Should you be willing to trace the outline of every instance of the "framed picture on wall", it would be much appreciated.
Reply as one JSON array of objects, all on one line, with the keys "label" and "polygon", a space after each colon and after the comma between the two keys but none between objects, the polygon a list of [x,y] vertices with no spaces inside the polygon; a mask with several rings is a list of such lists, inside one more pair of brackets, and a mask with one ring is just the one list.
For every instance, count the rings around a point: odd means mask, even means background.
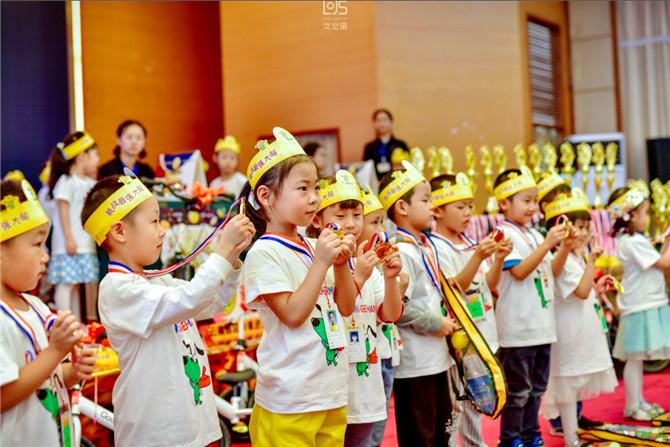
[{"label": "framed picture on wall", "polygon": [[[304,148],[309,143],[316,143],[325,149],[327,161],[325,166],[320,174],[324,176],[329,176],[334,174],[336,165],[340,162],[341,158],[340,145],[339,128],[329,128],[325,129],[321,129],[302,131],[295,131],[288,129]],[[273,135],[263,135],[258,138],[269,141],[274,141]]]}]

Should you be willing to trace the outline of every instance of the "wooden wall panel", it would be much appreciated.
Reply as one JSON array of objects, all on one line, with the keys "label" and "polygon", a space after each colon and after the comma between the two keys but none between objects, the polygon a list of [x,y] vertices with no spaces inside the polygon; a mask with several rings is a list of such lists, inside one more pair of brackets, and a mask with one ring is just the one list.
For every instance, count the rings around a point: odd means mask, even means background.
[{"label": "wooden wall panel", "polygon": [[115,129],[120,122],[127,118],[139,119],[147,126],[149,134],[147,146],[149,163],[156,165],[158,153],[173,152],[198,148],[210,154],[216,140],[223,132],[222,91],[218,4],[210,2],[81,2],[82,24],[83,70],[85,125],[99,143],[102,161],[109,159],[116,140]]}]

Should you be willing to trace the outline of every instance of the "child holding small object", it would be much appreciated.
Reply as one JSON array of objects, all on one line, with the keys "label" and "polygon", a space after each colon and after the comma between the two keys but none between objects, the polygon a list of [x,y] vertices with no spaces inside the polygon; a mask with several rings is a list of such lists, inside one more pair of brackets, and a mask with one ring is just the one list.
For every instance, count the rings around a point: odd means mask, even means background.
[{"label": "child holding small object", "polygon": [[589,207],[585,194],[579,188],[574,188],[571,194],[559,194],[544,208],[547,227],[569,225],[574,235],[573,240],[561,242],[570,246],[571,250],[563,270],[555,279],[557,300],[555,306],[557,341],[552,347],[550,376],[545,397],[544,414],[549,417],[555,417],[560,414],[565,445],[569,447],[580,445],[577,434],[578,424],[577,402],[582,399],[591,398],[603,393],[612,392],[617,384],[606,336],[608,329],[594,290],[595,263],[602,250],[594,241],[590,246],[590,253],[585,257],[591,234]]},{"label": "child holding small object", "polygon": [[656,404],[647,402],[643,395],[643,360],[649,360],[670,358],[670,310],[664,274],[670,267],[670,252],[668,240],[665,240],[660,253],[657,252],[651,242],[644,234],[648,224],[649,192],[647,184],[640,180],[613,191],[608,202],[608,209],[616,218],[612,233],[618,237],[618,254],[623,270],[622,286],[624,291],[619,297],[620,322],[613,353],[614,357],[626,361],[624,372],[624,382],[626,390],[626,399],[625,416],[640,421],[648,421],[665,411]]},{"label": "child holding small object", "polygon": [[[51,446],[72,445],[74,432],[67,388],[82,380],[90,379],[95,362],[95,354],[90,350],[76,347],[82,336],[81,323],[67,310],[54,315],[40,299],[25,292],[35,288],[46,267],[49,258],[44,247],[49,225],[48,217],[40,205],[35,193],[27,181],[4,180],[0,187],[1,200],[0,221],[2,296],[0,300],[0,359],[0,445]],[[75,362],[63,362],[69,353],[76,350]]]},{"label": "child holding small object", "polygon": [[240,264],[239,255],[250,243],[255,229],[248,218],[242,215],[235,216],[221,230],[213,252],[199,268],[190,283],[143,270],[143,266],[152,264],[160,255],[164,233],[159,223],[159,209],[157,200],[138,178],[130,176],[112,176],[100,180],[88,194],[81,217],[85,230],[108,252],[110,260],[108,272],[100,284],[100,314],[112,347],[118,353],[121,372],[116,382],[112,397],[115,413],[114,439],[117,445],[157,446],[172,445],[202,447],[220,439],[222,435],[216,410],[209,363],[195,320],[210,318],[227,304],[237,287]]}]

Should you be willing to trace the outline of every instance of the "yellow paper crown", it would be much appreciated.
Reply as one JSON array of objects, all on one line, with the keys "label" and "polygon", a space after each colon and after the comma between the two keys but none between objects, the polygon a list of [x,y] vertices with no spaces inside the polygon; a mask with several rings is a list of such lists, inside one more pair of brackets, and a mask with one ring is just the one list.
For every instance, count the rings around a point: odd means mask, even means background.
[{"label": "yellow paper crown", "polygon": [[57,144],[57,147],[61,152],[65,160],[71,160],[79,154],[89,149],[96,145],[95,141],[91,135],[85,131],[83,131],[83,136],[71,143],[66,146],[65,144],[61,142]]},{"label": "yellow paper crown", "polygon": [[402,163],[403,160],[409,161],[411,160],[409,152],[401,148],[397,148],[393,150],[391,157],[391,162],[394,164],[398,164]]},{"label": "yellow paper crown", "polygon": [[269,143],[264,140],[259,141],[255,146],[259,151],[250,161],[247,171],[247,178],[253,190],[260,179],[268,170],[284,160],[297,155],[306,155],[303,149],[297,140],[289,132],[284,129],[279,127],[275,127],[272,132],[275,137],[275,142]]},{"label": "yellow paper crown", "polygon": [[458,172],[453,183],[447,181],[443,182],[441,187],[431,193],[431,198],[433,207],[437,207],[458,201],[465,200],[472,200],[474,197],[467,175]]},{"label": "yellow paper crown", "polygon": [[384,209],[377,195],[371,189],[370,185],[366,185],[366,189],[363,191],[364,207],[364,216],[376,211]]},{"label": "yellow paper crown", "polygon": [[335,182],[329,184],[327,180],[321,180],[320,185],[319,194],[321,202],[318,208],[317,212],[322,210],[331,205],[348,200],[355,200],[360,202],[364,205],[363,195],[359,186],[356,181],[355,177],[348,171],[344,170],[338,170],[335,175]]},{"label": "yellow paper crown", "polygon": [[91,215],[87,220],[84,227],[99,246],[106,238],[109,231],[114,223],[120,221],[134,209],[152,196],[152,194],[142,182],[136,177],[126,175],[120,177],[118,181],[124,185],[110,195]]},{"label": "yellow paper crown", "polygon": [[41,225],[50,222],[38,199],[32,187],[26,180],[21,180],[21,184],[26,200],[22,202],[19,201],[19,197],[12,195],[5,196],[0,203],[5,207],[0,212],[0,243],[31,230]]},{"label": "yellow paper crown", "polygon": [[403,171],[399,170],[392,172],[393,180],[379,193],[379,199],[385,211],[388,211],[389,208],[404,195],[420,183],[426,181],[425,177],[410,163],[407,161],[402,161],[402,165],[405,170]]},{"label": "yellow paper crown", "polygon": [[234,136],[229,135],[222,138],[220,138],[217,142],[215,146],[215,153],[218,153],[224,150],[228,150],[236,154],[240,155],[240,146],[237,140]]},{"label": "yellow paper crown", "polygon": [[555,173],[549,173],[540,179],[537,184],[538,192],[538,201],[542,200],[546,196],[557,187],[561,185],[566,184],[565,180],[559,175]]},{"label": "yellow paper crown", "polygon": [[627,191],[616,199],[608,206],[608,210],[616,217],[626,219],[629,212],[636,208],[649,197],[650,193],[647,183],[643,180],[637,180],[630,183]]},{"label": "yellow paper crown", "polygon": [[532,173],[525,165],[520,168],[521,173],[520,175],[512,173],[508,180],[505,181],[498,185],[494,190],[494,195],[497,201],[511,196],[521,191],[532,188],[536,188],[537,186]]},{"label": "yellow paper crown", "polygon": [[25,176],[21,170],[14,170],[10,171],[5,175],[4,180],[13,180],[19,182],[23,180],[25,180]]},{"label": "yellow paper crown", "polygon": [[47,161],[44,167],[41,171],[39,175],[39,179],[41,183],[47,185],[49,182],[50,177],[51,173],[51,162]]},{"label": "yellow paper crown", "polygon": [[545,212],[545,220],[549,220],[555,217],[572,212],[581,211],[589,212],[589,205],[587,197],[581,188],[576,187],[572,189],[570,194],[559,194],[554,201],[550,202],[546,207]]}]

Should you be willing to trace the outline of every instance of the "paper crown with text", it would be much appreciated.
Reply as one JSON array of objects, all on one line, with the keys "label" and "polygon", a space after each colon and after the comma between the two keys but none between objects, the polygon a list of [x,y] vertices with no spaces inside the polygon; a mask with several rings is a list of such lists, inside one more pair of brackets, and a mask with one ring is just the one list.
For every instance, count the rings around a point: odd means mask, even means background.
[{"label": "paper crown with text", "polygon": [[43,209],[32,187],[29,182],[21,179],[20,183],[26,200],[20,201],[19,197],[14,195],[8,195],[2,198],[1,202],[2,206],[0,213],[0,242],[3,242],[33,229],[41,225],[49,222],[46,212]]},{"label": "paper crown with text", "polygon": [[538,201],[540,201],[550,193],[556,188],[561,185],[566,184],[565,180],[559,175],[555,173],[549,173],[539,179],[537,183],[538,193]]},{"label": "paper crown with text", "polygon": [[445,181],[440,188],[431,193],[431,199],[433,207],[437,207],[458,201],[465,200],[471,200],[475,198],[467,175],[461,173],[457,173],[453,182]]},{"label": "paper crown with text", "polygon": [[60,142],[55,146],[59,149],[65,160],[70,160],[74,158],[79,154],[95,146],[96,145],[95,141],[91,135],[87,132],[83,130],[83,134],[81,137],[67,145],[62,142]]},{"label": "paper crown with text", "polygon": [[545,209],[545,221],[548,221],[553,218],[559,216],[573,212],[582,211],[588,212],[590,209],[587,196],[581,188],[573,187],[570,193],[564,193],[558,194],[554,201],[550,202]]},{"label": "paper crown with text", "polygon": [[525,165],[520,168],[521,174],[511,173],[508,179],[497,186],[494,190],[494,195],[496,200],[502,200],[524,190],[532,188],[537,188],[537,185],[531,171]]},{"label": "paper crown with text", "polygon": [[251,160],[247,169],[247,177],[252,190],[253,190],[258,182],[267,171],[281,162],[291,157],[298,155],[306,155],[302,147],[292,134],[280,127],[275,127],[272,132],[275,137],[275,141],[269,143],[265,140],[258,141],[255,147],[259,151]]},{"label": "paper crown with text", "polygon": [[615,199],[607,208],[616,218],[621,218],[628,220],[630,211],[636,208],[650,197],[650,191],[647,183],[643,180],[637,180],[627,184],[628,190],[620,196]]},{"label": "paper crown with text", "polygon": [[402,160],[402,165],[405,170],[397,170],[392,172],[393,180],[379,193],[379,199],[385,211],[387,211],[398,200],[417,185],[426,181],[425,177],[410,162]]},{"label": "paper crown with text", "polygon": [[317,211],[320,211],[331,205],[348,200],[355,200],[360,202],[365,205],[362,192],[354,176],[349,171],[343,170],[338,170],[335,175],[335,181],[331,183],[327,179],[322,179],[319,183],[319,194],[321,201]]},{"label": "paper crown with text", "polygon": [[222,151],[227,150],[239,155],[240,153],[240,145],[236,138],[232,135],[228,135],[223,138],[220,138],[217,142],[215,146],[215,153],[218,153]]},{"label": "paper crown with text", "polygon": [[378,197],[373,191],[369,184],[368,184],[363,192],[364,206],[364,215],[369,215],[369,214],[378,210],[383,210],[384,208],[380,201]]},{"label": "paper crown with text", "polygon": [[84,224],[84,228],[99,246],[103,243],[113,224],[121,220],[137,207],[152,196],[151,191],[136,177],[130,171],[126,169],[126,175],[119,177],[118,182],[124,185],[110,195],[91,215]]}]

